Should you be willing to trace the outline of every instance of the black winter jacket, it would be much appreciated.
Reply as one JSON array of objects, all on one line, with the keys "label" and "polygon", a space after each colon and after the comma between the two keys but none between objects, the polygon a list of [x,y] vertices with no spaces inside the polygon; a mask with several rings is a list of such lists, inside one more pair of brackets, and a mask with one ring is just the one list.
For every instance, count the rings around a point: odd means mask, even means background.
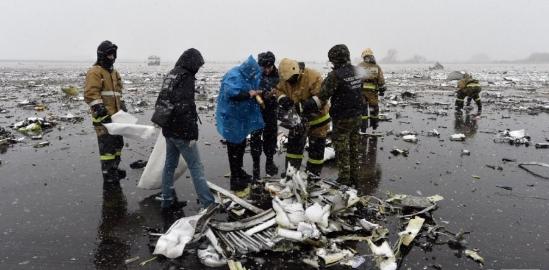
[{"label": "black winter jacket", "polygon": [[171,87],[169,98],[172,104],[174,104],[174,109],[171,116],[171,124],[167,127],[162,128],[163,136],[168,137],[186,140],[198,140],[198,114],[196,109],[195,96],[195,75],[204,63],[204,61],[199,51],[195,49],[189,49],[183,53],[172,70],[168,74],[165,78],[174,78],[171,80],[165,79],[163,84],[170,83],[170,86],[164,85],[162,87]]}]

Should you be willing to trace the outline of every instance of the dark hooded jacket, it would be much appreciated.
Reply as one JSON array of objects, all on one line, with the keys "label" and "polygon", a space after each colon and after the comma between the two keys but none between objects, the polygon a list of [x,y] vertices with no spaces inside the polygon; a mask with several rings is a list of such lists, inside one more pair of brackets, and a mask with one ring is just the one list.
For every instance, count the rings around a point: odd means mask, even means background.
[{"label": "dark hooded jacket", "polygon": [[187,50],[181,55],[173,69],[165,77],[162,88],[169,87],[169,99],[174,106],[174,109],[171,116],[171,124],[167,127],[162,128],[163,136],[186,140],[198,140],[198,114],[196,109],[195,96],[195,75],[204,63],[204,59],[198,50],[192,48]]}]

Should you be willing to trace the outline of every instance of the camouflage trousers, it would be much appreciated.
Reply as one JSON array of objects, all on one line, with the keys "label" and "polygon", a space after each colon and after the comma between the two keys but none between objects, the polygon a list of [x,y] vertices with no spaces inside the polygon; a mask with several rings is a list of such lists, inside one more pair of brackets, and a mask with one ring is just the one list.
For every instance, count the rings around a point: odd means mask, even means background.
[{"label": "camouflage trousers", "polygon": [[346,119],[333,120],[333,127],[332,138],[336,153],[336,159],[339,172],[339,182],[342,184],[350,185],[358,180],[359,166],[359,151],[360,139],[359,130],[361,123],[361,117],[357,115],[357,117]]}]

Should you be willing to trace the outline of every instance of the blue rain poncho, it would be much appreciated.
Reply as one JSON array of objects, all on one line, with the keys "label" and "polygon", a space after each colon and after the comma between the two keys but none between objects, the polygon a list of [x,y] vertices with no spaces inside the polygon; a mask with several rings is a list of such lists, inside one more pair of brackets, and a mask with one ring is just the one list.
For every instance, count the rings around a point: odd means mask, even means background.
[{"label": "blue rain poncho", "polygon": [[232,100],[231,98],[243,93],[247,93],[251,90],[258,90],[261,77],[261,68],[253,57],[249,56],[247,60],[240,65],[233,68],[226,73],[223,78],[217,103],[216,119],[218,132],[230,143],[241,143],[251,133],[256,130],[263,128],[264,124],[260,110],[260,106],[255,99],[250,98],[243,100]]}]

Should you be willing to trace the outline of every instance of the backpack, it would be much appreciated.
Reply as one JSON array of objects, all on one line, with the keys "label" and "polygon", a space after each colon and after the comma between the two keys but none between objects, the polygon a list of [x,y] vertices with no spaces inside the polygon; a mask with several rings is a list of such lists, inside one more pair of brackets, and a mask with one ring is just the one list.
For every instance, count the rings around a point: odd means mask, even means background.
[{"label": "backpack", "polygon": [[151,121],[161,127],[166,127],[170,125],[172,118],[172,116],[175,106],[170,100],[171,98],[172,91],[176,81],[177,75],[173,74],[168,74],[164,79],[160,92],[155,104],[155,110],[151,118]]}]

